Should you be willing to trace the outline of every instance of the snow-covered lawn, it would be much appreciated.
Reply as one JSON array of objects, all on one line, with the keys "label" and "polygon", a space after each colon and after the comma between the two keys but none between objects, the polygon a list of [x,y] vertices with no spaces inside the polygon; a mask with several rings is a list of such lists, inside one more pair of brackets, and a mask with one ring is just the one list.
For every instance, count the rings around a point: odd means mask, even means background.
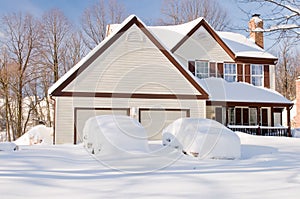
[{"label": "snow-covered lawn", "polygon": [[207,198],[265,198],[279,199],[286,198],[299,198],[300,192],[300,138],[259,137],[238,133],[241,141],[241,158],[237,160],[225,160],[207,159],[203,160],[173,152],[166,148],[162,148],[160,142],[152,142],[149,147],[153,152],[148,155],[134,154],[116,154],[116,156],[102,156],[97,158],[86,151],[82,145],[43,145],[21,146],[19,151],[0,151],[0,198],[98,198]]}]

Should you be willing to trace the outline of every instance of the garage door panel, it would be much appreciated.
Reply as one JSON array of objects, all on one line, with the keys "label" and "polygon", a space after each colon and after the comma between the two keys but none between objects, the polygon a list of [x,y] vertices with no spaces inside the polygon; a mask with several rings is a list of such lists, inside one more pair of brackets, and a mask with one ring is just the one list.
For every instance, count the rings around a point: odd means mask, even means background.
[{"label": "garage door panel", "polygon": [[162,139],[162,131],[163,129],[174,121],[179,118],[185,117],[189,117],[189,110],[185,109],[140,109],[139,113],[140,115],[139,120],[145,129],[147,133],[149,141],[150,140],[158,140]]},{"label": "garage door panel", "polygon": [[75,111],[75,122],[76,120],[75,127],[75,143],[81,143],[83,140],[83,136],[82,138],[83,132],[83,128],[85,124],[85,123],[89,118],[100,115],[112,115],[110,114],[119,115],[129,115],[129,109],[126,108],[122,109],[115,109],[97,108],[76,108]]}]

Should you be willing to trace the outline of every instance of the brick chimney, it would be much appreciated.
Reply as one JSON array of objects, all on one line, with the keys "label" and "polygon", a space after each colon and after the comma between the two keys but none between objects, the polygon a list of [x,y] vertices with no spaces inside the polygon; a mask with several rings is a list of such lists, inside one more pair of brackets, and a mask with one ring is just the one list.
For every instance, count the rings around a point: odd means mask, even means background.
[{"label": "brick chimney", "polygon": [[299,75],[296,81],[296,104],[295,102],[296,106],[296,116],[294,118],[295,123],[295,127],[298,128],[300,127],[300,77]]},{"label": "brick chimney", "polygon": [[262,29],[263,31],[263,21],[260,17],[260,14],[254,14],[250,20],[248,24],[248,25],[250,32],[250,38],[254,40],[255,44],[257,44],[259,47],[264,48],[264,39]]}]

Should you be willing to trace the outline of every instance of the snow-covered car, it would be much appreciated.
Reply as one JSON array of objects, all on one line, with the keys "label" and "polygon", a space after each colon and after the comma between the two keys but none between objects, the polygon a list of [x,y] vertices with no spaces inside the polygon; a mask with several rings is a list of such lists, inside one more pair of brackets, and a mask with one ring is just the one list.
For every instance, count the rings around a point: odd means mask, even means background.
[{"label": "snow-covered car", "polygon": [[0,151],[15,151],[19,149],[19,148],[15,143],[11,142],[0,142]]},{"label": "snow-covered car", "polygon": [[116,115],[102,115],[98,116],[92,117],[87,120],[83,129],[83,142],[88,151],[93,154],[97,154],[101,152],[101,154],[113,154],[125,152],[128,153],[144,153],[149,151],[148,145],[148,141],[146,132],[143,126],[137,121],[135,119],[128,116]]},{"label": "snow-covered car", "polygon": [[163,145],[171,147],[183,151],[183,153],[191,155],[200,158],[225,159],[235,159],[240,158],[241,153],[241,149],[240,139],[237,134],[230,130],[220,123],[213,120],[200,118],[182,118],[175,121],[165,128],[162,133],[163,137]]}]

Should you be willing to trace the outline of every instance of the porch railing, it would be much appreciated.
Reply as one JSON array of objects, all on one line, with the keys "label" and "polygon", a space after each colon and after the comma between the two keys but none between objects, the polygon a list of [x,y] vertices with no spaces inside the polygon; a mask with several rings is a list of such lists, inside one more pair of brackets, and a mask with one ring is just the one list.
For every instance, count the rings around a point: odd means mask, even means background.
[{"label": "porch railing", "polygon": [[288,136],[288,127],[278,127],[260,126],[257,125],[253,126],[233,125],[228,125],[228,128],[232,130],[233,131],[238,131],[253,135],[271,136]]}]

